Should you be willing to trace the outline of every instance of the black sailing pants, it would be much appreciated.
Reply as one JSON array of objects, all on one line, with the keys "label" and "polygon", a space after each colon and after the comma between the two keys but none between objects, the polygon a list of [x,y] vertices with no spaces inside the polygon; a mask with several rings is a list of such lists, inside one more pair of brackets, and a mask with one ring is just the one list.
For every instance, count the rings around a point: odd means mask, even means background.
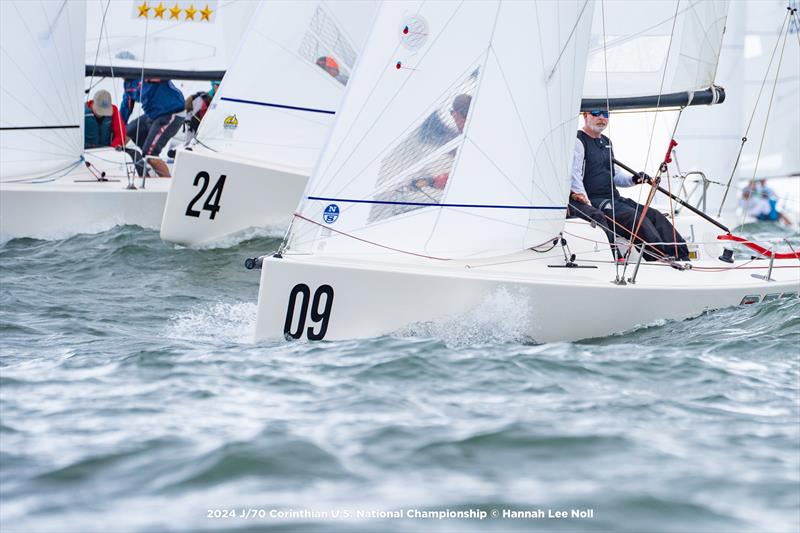
[{"label": "black sailing pants", "polygon": [[[647,211],[637,234],[637,243],[670,243],[677,242],[677,260],[689,261],[688,249],[683,238],[664,215],[657,210],[651,207]],[[617,197],[613,202],[613,215],[618,225],[616,232],[622,237],[630,240],[633,232],[645,207],[625,197]],[[676,246],[672,244],[645,245],[644,258],[649,261],[657,260],[666,256],[676,257]],[[603,206],[603,211],[608,218],[612,218],[612,204],[602,199],[593,199],[592,203],[597,207]]]},{"label": "black sailing pants", "polygon": [[580,218],[596,224],[605,232],[610,243],[614,244],[614,235],[609,226],[610,222],[600,210],[589,204],[585,204],[574,200],[570,200],[568,205],[567,216]]}]

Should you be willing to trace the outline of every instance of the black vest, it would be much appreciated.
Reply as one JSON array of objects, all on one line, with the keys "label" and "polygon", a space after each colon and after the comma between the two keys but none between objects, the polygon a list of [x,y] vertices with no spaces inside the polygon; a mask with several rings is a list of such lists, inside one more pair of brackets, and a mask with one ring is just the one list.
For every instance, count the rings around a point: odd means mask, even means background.
[{"label": "black vest", "polygon": [[578,129],[577,136],[584,148],[584,166],[583,185],[592,204],[596,204],[605,199],[618,198],[619,193],[612,181],[612,173],[611,160],[613,156],[613,150],[610,139],[604,135],[596,139],[589,136],[583,131]]}]

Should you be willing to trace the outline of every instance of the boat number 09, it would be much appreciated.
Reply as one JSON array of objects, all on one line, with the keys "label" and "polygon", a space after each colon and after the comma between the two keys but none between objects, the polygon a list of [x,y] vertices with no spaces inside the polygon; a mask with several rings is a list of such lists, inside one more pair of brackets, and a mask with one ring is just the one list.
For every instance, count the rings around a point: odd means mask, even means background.
[{"label": "boat number 09", "polygon": [[[288,339],[298,339],[303,336],[307,315],[309,315],[309,300],[311,300],[311,291],[307,284],[297,284],[292,289],[289,295],[288,305],[284,327],[284,336]],[[310,320],[314,323],[319,325],[319,329],[315,331],[313,326],[309,326],[306,332],[308,340],[323,340],[327,331],[334,295],[334,291],[332,287],[326,284],[319,287],[314,293],[310,308]],[[292,329],[295,312],[299,298],[300,308],[296,326],[294,330]]]},{"label": "boat number 09", "polygon": [[[226,179],[226,175],[221,175],[210,191],[203,205],[202,209],[210,212],[210,220],[214,220],[216,214],[220,209],[220,203],[223,187]],[[201,216],[201,211],[193,209],[196,203],[202,198],[206,191],[210,182],[210,177],[207,172],[201,171],[196,176],[193,184],[196,188],[201,180],[203,182],[200,190],[189,203],[186,210],[185,215],[198,218]]]}]

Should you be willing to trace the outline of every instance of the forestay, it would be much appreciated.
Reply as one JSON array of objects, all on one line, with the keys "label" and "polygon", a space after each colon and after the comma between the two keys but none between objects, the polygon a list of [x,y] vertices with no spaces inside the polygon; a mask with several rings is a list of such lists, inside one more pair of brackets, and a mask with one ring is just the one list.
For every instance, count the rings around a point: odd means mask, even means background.
[{"label": "forestay", "polygon": [[616,98],[654,96],[705,90],[712,87],[722,42],[729,0],[652,0],[645,2],[622,0],[604,0],[597,3],[594,13],[590,49],[583,98]]},{"label": "forestay", "polygon": [[0,4],[0,133],[0,178],[6,180],[21,176],[43,176],[61,170],[66,170],[79,163],[83,148],[83,60],[84,56],[85,6],[83,2],[24,0],[3,0]]},{"label": "forestay", "polygon": [[376,3],[360,1],[340,1],[336,2],[267,2],[260,5],[244,37],[241,48],[228,70],[215,98],[200,127],[198,138],[203,145],[220,152],[283,165],[310,173],[327,135],[375,15]]},{"label": "forestay", "polygon": [[[382,8],[331,135],[291,230],[288,252],[327,254],[353,253],[396,260],[404,256],[386,248],[444,257],[491,256],[539,244],[556,236],[563,226],[576,121],[585,65],[592,5],[584,0],[568,2],[463,2],[387,3]],[[356,239],[379,243],[382,248]]]}]

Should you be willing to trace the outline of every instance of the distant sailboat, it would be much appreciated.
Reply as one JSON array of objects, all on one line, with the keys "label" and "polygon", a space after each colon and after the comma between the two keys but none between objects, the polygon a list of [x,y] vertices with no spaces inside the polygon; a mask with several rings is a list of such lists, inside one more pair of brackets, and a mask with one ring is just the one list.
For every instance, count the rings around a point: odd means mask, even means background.
[{"label": "distant sailboat", "polygon": [[283,246],[275,256],[263,258],[256,330],[256,338],[337,339],[383,335],[433,321],[457,319],[502,291],[514,301],[519,331],[539,342],[603,336],[660,319],[693,317],[705,310],[792,295],[800,289],[800,262],[773,257],[773,261],[720,261],[696,241],[701,259],[688,267],[663,261],[622,265],[613,259],[603,232],[582,222],[565,221],[570,169],[588,49],[593,2],[437,2],[384,4],[331,134]]},{"label": "distant sailboat", "polygon": [[186,245],[196,245],[219,239],[252,227],[277,227],[282,233],[288,224],[327,136],[374,17],[376,3],[357,0],[333,2],[289,2],[273,1],[261,3],[243,37],[241,46],[201,124],[192,151],[179,152],[161,229],[162,239]]}]

